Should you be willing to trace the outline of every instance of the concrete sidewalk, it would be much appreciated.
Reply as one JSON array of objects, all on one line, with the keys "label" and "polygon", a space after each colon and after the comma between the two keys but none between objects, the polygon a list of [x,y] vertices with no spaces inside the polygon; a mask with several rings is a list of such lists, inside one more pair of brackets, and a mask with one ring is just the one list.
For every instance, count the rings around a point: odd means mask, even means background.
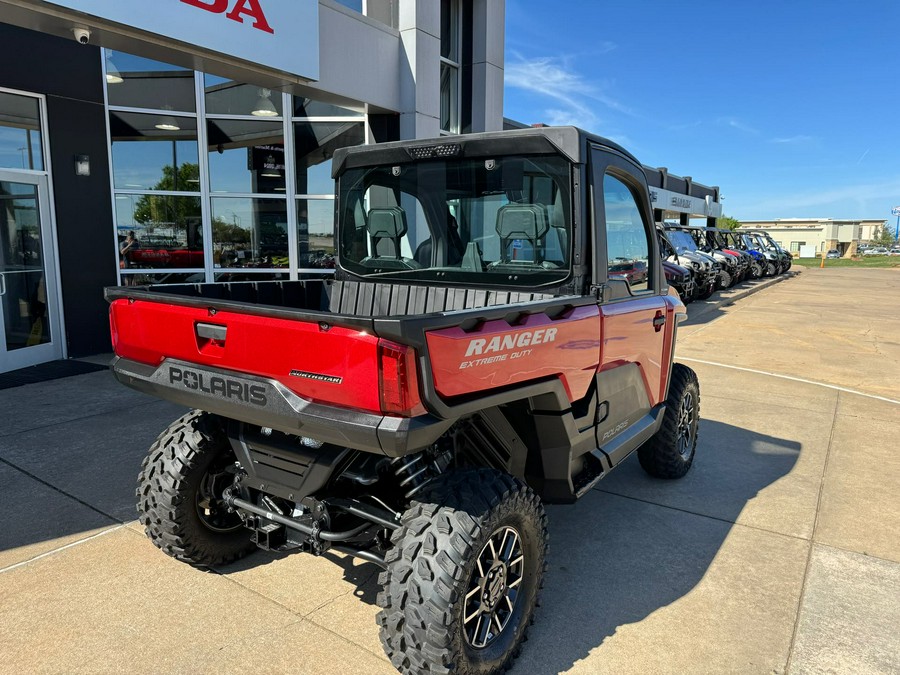
[{"label": "concrete sidewalk", "polygon": [[[838,345],[853,344],[863,327],[859,298],[874,285],[900,284],[900,274],[875,269],[847,277],[807,272],[746,298],[690,309],[695,318],[682,331],[679,353],[700,375],[703,418],[696,464],[685,480],[669,482],[648,479],[633,457],[575,506],[550,507],[551,555],[542,606],[514,673],[646,673],[900,673],[900,458],[895,450],[900,432],[900,406],[871,396],[890,398],[900,357],[884,336],[895,330],[899,304],[887,296],[879,312],[865,318],[872,351],[864,341],[829,368]],[[134,521],[134,483],[141,460],[152,440],[182,410],[123,388],[106,372],[0,391],[3,424],[0,430],[0,506],[5,514],[0,546],[0,672],[169,673],[208,672],[392,673],[381,649],[376,624],[377,567],[344,557],[258,554],[209,574],[172,561],[150,544]],[[866,378],[850,381],[843,364],[851,358]]]}]

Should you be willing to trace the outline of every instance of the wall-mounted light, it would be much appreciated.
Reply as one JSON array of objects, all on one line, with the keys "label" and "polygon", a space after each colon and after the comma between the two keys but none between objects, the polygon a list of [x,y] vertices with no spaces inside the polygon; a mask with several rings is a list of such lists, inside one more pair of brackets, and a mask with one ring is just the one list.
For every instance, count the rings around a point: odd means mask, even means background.
[{"label": "wall-mounted light", "polygon": [[259,117],[277,117],[279,114],[270,97],[272,92],[268,89],[262,87],[259,91],[259,97],[251,113],[253,115]]},{"label": "wall-mounted light", "polygon": [[75,155],[75,172],[76,176],[90,176],[91,173],[90,168],[90,157],[87,155]]}]

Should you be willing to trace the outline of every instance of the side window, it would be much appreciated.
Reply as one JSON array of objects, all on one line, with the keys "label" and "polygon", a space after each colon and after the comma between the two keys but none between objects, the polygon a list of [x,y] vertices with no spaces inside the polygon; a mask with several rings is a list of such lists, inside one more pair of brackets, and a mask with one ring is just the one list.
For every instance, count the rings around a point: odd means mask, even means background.
[{"label": "side window", "polygon": [[626,184],[612,175],[606,174],[603,182],[606,228],[606,237],[608,260],[608,273],[611,278],[619,278],[627,280],[633,293],[650,290],[651,286],[651,276],[653,272],[650,261],[650,243],[647,230],[634,196]]}]

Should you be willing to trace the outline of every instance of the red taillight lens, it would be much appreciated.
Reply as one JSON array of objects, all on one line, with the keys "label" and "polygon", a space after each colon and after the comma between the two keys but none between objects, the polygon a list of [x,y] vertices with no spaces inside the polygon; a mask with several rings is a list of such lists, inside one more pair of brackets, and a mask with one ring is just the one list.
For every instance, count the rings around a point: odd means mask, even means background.
[{"label": "red taillight lens", "polygon": [[379,338],[378,346],[380,406],[384,414],[412,417],[426,412],[419,396],[417,378],[415,349]]},{"label": "red taillight lens", "polygon": [[114,353],[116,351],[118,344],[118,333],[115,314],[116,312],[115,304],[110,304],[109,313],[110,331],[112,348]]}]

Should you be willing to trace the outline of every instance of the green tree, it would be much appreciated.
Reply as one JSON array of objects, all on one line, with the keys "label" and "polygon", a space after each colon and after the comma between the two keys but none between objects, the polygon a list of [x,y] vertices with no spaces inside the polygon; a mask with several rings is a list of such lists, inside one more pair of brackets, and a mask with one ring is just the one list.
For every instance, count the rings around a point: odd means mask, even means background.
[{"label": "green tree", "polygon": [[742,223],[738,220],[732,217],[722,215],[717,221],[717,226],[722,229],[735,230],[740,227]]},{"label": "green tree", "polygon": [[872,242],[877,246],[891,247],[895,242],[894,231],[884,225],[880,225],[876,229],[873,234]]},{"label": "green tree", "polygon": [[[142,225],[163,223],[176,224],[183,224],[190,218],[199,218],[201,213],[199,198],[187,197],[174,197],[150,195],[145,195],[136,202],[134,210],[134,220]],[[163,176],[152,189],[156,190],[174,191],[187,189],[196,190],[199,183],[199,164],[185,163],[178,167],[177,176],[173,166],[169,165],[163,167]]]},{"label": "green tree", "polygon": [[245,244],[250,242],[251,239],[250,232],[239,225],[225,221],[220,218],[214,218],[212,222],[213,237],[213,241],[219,243]]}]

